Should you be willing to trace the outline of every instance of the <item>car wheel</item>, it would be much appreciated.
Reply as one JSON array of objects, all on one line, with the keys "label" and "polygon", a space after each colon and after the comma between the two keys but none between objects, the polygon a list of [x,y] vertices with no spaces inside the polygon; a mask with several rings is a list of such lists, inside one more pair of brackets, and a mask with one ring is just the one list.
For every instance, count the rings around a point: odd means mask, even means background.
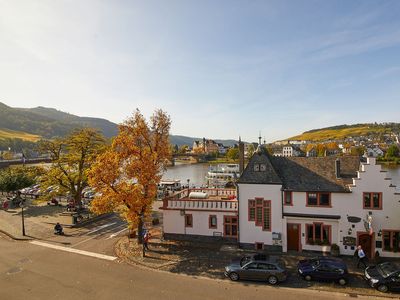
[{"label": "car wheel", "polygon": [[386,293],[388,290],[388,286],[384,284],[380,285],[377,287],[377,289],[378,291]]},{"label": "car wheel", "polygon": [[344,278],[340,278],[338,281],[339,285],[343,286],[347,284],[347,280]]},{"label": "car wheel", "polygon": [[313,278],[309,275],[305,275],[307,276],[304,276],[304,279],[307,281],[311,281],[312,279]]},{"label": "car wheel", "polygon": [[237,273],[233,272],[229,274],[229,278],[233,281],[235,281],[239,280],[239,275]]},{"label": "car wheel", "polygon": [[268,283],[272,285],[274,285],[278,283],[278,280],[276,276],[270,276],[268,279]]}]

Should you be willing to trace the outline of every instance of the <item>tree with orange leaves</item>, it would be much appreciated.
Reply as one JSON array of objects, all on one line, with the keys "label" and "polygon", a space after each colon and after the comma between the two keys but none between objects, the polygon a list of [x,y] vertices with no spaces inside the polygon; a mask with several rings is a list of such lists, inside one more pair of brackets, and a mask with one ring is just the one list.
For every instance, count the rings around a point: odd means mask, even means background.
[{"label": "tree with orange leaves", "polygon": [[138,241],[142,243],[143,219],[150,214],[153,201],[157,194],[157,186],[166,167],[166,161],[170,158],[169,133],[171,122],[169,116],[161,110],[156,110],[148,123],[140,111],[136,110],[132,117],[119,126],[119,134],[114,140],[110,148],[98,157],[89,174],[89,184],[99,192],[92,202],[91,208],[95,213],[118,212],[128,223],[131,228],[138,228]]}]

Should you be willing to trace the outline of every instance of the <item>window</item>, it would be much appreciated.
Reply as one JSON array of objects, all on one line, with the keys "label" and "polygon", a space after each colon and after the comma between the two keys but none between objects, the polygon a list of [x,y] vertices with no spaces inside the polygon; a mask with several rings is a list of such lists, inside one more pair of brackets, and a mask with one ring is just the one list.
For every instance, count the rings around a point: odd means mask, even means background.
[{"label": "window", "polygon": [[256,216],[255,223],[257,226],[261,226],[263,222],[263,199],[256,199]]},{"label": "window", "polygon": [[313,206],[330,207],[331,205],[330,197],[330,193],[324,192],[310,192],[308,193],[307,194],[307,206]]},{"label": "window", "polygon": [[266,170],[266,164],[254,164],[254,171],[257,172],[265,172]]},{"label": "window", "polygon": [[307,242],[307,244],[315,245],[330,245],[331,243],[331,225],[325,225],[322,223],[315,223],[311,224],[306,224]]},{"label": "window", "polygon": [[185,217],[185,227],[193,227],[193,218],[192,214],[186,214]]},{"label": "window", "polygon": [[364,192],[363,195],[363,208],[366,209],[382,209],[382,193],[372,192]]},{"label": "window", "polygon": [[237,228],[238,230],[237,217],[235,216],[224,216],[224,236],[231,237],[237,237]]},{"label": "window", "polygon": [[264,243],[256,242],[255,245],[255,249],[258,250],[263,250],[264,248]]},{"label": "window", "polygon": [[272,230],[271,229],[271,201],[265,200],[263,202],[263,230],[268,231]]},{"label": "window", "polygon": [[293,205],[292,200],[292,192],[290,191],[284,191],[284,205]]},{"label": "window", "polygon": [[400,251],[400,231],[395,231],[383,230],[383,250],[385,251],[396,252]]},{"label": "window", "polygon": [[255,221],[255,200],[248,200],[248,205],[249,209],[248,218],[249,221]]},{"label": "window", "polygon": [[262,226],[263,231],[270,231],[271,229],[271,200],[265,200],[262,198],[257,198],[254,200],[248,200],[248,217],[249,221],[255,221],[255,225],[258,226]]},{"label": "window", "polygon": [[210,215],[209,218],[209,228],[212,229],[217,229],[217,216],[215,215]]}]

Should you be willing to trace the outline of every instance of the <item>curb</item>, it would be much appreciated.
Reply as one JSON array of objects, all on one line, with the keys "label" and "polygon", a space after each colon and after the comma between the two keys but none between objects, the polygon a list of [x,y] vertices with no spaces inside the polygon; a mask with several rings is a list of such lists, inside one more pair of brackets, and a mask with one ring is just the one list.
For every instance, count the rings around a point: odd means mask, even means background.
[{"label": "curb", "polygon": [[14,240],[19,241],[25,241],[34,240],[31,238],[22,238],[16,237],[9,233],[1,229],[0,228],[0,233],[4,234],[5,235]]}]

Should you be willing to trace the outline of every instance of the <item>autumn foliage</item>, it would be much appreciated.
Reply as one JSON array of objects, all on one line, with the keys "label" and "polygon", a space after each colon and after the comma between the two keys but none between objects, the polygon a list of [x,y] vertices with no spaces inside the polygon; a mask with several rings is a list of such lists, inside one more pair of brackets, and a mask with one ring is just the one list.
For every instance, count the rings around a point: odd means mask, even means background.
[{"label": "autumn foliage", "polygon": [[167,159],[170,158],[169,133],[171,121],[169,116],[161,110],[156,110],[148,123],[144,117],[137,109],[132,117],[119,126],[119,134],[114,140],[110,148],[98,157],[89,174],[90,185],[95,188],[98,193],[92,203],[91,208],[95,213],[117,212],[128,222],[131,228],[138,228],[140,241],[143,219],[151,212],[151,205],[157,194],[157,186],[165,169]]}]

